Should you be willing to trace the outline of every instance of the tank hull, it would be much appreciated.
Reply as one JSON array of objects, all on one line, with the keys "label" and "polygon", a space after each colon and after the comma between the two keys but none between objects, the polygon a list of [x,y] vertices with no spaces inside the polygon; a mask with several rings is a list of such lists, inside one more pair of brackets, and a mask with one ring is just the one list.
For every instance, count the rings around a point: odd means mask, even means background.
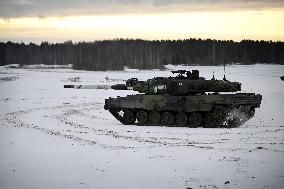
[{"label": "tank hull", "polygon": [[149,125],[179,126],[198,127],[238,127],[248,120],[254,115],[255,109],[260,106],[262,97],[261,95],[252,93],[238,93],[234,94],[206,94],[190,96],[158,95],[144,95],[146,94],[129,95],[125,97],[110,98],[105,100],[105,104],[104,108],[109,111],[117,120],[124,124]]}]

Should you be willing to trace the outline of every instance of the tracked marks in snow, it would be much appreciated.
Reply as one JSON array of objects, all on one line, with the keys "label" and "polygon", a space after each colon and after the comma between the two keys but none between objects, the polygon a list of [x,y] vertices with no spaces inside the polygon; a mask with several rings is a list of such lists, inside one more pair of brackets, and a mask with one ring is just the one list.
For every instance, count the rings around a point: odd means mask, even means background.
[{"label": "tracked marks in snow", "polygon": [[[276,140],[272,139],[268,133],[283,133],[284,129],[280,127],[278,128],[270,128],[264,129],[260,128],[252,130],[247,128],[229,129],[190,129],[182,128],[178,131],[177,128],[164,128],[164,130],[158,130],[153,127],[149,132],[149,127],[129,126],[114,125],[115,121],[112,117],[101,114],[103,103],[86,102],[78,104],[73,104],[65,103],[55,106],[48,106],[37,108],[32,108],[16,112],[12,112],[5,115],[8,120],[9,125],[16,127],[24,127],[33,128],[47,134],[71,139],[82,143],[99,145],[104,148],[121,149],[134,149],[133,145],[137,149],[142,146],[152,148],[159,146],[174,147],[184,147],[197,148],[207,150],[233,151],[254,152],[257,147],[263,147],[263,150],[277,152],[284,152],[280,150],[284,140],[282,136]],[[47,125],[46,128],[34,123],[33,120],[28,121],[24,121],[26,116],[30,116],[43,112],[40,119],[55,119],[58,126],[54,128]],[[105,137],[109,137],[113,140],[117,140],[118,142],[125,141],[124,145],[119,145],[109,143],[105,140],[96,141],[99,136]],[[103,128],[97,126],[98,120],[108,124]],[[242,148],[230,145],[230,143],[243,143]],[[237,137],[238,142],[233,138],[239,135],[243,137]],[[136,145],[138,142],[139,146]]]},{"label": "tracked marks in snow", "polygon": [[[101,108],[101,104],[93,103],[83,103],[74,105],[66,104],[50,107],[32,108],[15,112],[8,113],[4,116],[6,120],[6,125],[17,127],[28,128],[37,130],[42,132],[42,133],[74,140],[80,142],[84,142],[90,144],[97,144],[97,142],[93,139],[97,136],[106,136],[120,140],[124,140],[141,143],[147,144],[151,147],[158,146],[167,146],[172,147],[183,146],[201,148],[208,149],[214,148],[210,146],[202,146],[203,144],[199,144],[195,142],[189,142],[187,138],[171,137],[155,137],[151,136],[151,132],[146,133],[146,136],[140,133],[139,134],[135,131],[117,131],[109,129],[97,129],[93,127],[90,127],[90,125],[77,123],[72,120],[73,116],[81,117],[79,118],[83,119],[87,119],[91,120],[94,119],[90,114],[89,116],[91,110],[97,110]],[[41,119],[47,119],[52,118],[56,119],[59,124],[57,128],[53,129],[48,126],[45,128],[32,122],[28,122],[23,121],[23,118],[29,115],[33,115],[33,114],[44,111]],[[120,149],[121,148],[125,149],[134,148],[128,145],[126,146],[108,145],[110,144],[101,143],[100,145],[106,148]],[[92,140],[88,139],[85,135],[89,134],[93,134],[91,136]],[[168,134],[166,133],[160,133],[163,134]]]},{"label": "tracked marks in snow", "polygon": [[[62,137],[74,141],[79,142],[83,144],[89,144],[91,145],[96,144],[96,140],[91,140],[70,134],[67,134],[66,132],[55,130],[56,129],[46,128],[40,127],[40,126],[33,123],[28,123],[23,121],[22,118],[28,115],[29,114],[44,110],[53,110],[62,109],[67,107],[69,108],[72,106],[68,105],[60,105],[62,106],[46,107],[36,108],[32,108],[27,110],[23,110],[16,112],[12,112],[8,113],[4,116],[1,116],[1,119],[6,122],[4,122],[3,126],[7,126],[14,127],[32,129],[39,131],[42,133],[54,136]],[[82,106],[86,105],[87,104],[83,103]],[[45,117],[49,117],[46,115],[42,116]],[[78,104],[77,107],[79,106]]]}]

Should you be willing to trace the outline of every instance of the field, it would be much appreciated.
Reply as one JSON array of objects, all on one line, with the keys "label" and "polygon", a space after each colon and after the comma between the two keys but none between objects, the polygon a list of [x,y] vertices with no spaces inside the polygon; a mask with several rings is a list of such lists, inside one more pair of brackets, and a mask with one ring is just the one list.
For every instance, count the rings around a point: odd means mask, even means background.
[{"label": "field", "polygon": [[197,188],[284,188],[284,83],[279,77],[284,75],[284,66],[276,65],[235,65],[226,67],[226,76],[228,80],[242,82],[242,92],[255,92],[263,95],[262,105],[256,112],[255,116],[241,127],[230,129],[218,129],[167,127],[126,126],[121,124],[110,115],[103,107],[105,98],[136,93],[132,91],[96,90],[86,90],[64,89],[63,84],[115,84],[132,77],[136,77],[143,80],[157,76],[169,76],[172,69],[199,69],[201,76],[212,78],[213,70],[217,79],[223,78],[223,67],[200,67],[174,66],[170,65],[164,70],[132,70],[99,72],[79,71],[68,69],[35,68],[29,67],[23,69],[0,67],[0,188],[6,189],[19,188],[25,189],[36,188],[129,188],[162,189]]}]

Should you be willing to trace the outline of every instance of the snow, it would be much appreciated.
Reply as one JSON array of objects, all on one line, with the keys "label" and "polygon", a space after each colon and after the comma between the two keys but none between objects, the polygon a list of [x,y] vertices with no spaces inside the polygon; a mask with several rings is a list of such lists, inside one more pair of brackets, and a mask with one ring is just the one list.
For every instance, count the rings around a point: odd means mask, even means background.
[{"label": "snow", "polygon": [[99,72],[79,71],[68,69],[13,69],[6,66],[0,67],[0,188],[150,188],[284,188],[284,182],[284,83],[279,77],[284,75],[284,66],[278,65],[233,65],[226,67],[226,79],[243,83],[242,88],[244,92],[253,92],[263,94],[262,106],[256,112],[255,117],[239,128],[227,129],[213,129],[197,128],[128,126],[122,125],[103,109],[104,99],[110,97],[123,96],[136,93],[131,91],[97,90],[84,90],[64,89],[63,84],[111,84],[120,83],[129,78],[147,79],[157,76],[168,76],[171,69],[199,69],[201,76],[211,78],[214,70],[215,78],[223,79],[223,67],[195,66],[191,67],[167,65],[166,70],[132,70]]}]

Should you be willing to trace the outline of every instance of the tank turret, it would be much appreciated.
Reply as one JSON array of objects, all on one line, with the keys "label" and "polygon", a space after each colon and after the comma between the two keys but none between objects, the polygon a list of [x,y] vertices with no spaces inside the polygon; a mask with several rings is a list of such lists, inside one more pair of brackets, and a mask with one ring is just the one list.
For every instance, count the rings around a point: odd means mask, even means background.
[{"label": "tank turret", "polygon": [[175,77],[156,77],[152,79],[148,79],[147,81],[140,81],[136,78],[133,78],[126,80],[125,84],[118,84],[109,86],[107,85],[64,85],[64,88],[90,89],[103,89],[126,90],[132,90],[136,91],[140,93],[156,95],[164,94],[177,95],[194,95],[199,93],[212,92],[234,92],[241,91],[241,84],[238,82],[232,82],[225,80],[218,80],[214,79],[208,80],[202,77],[199,77],[199,70],[192,70],[192,72],[184,70],[179,70],[177,71],[172,71],[173,74],[179,74]]},{"label": "tank turret", "polygon": [[127,79],[124,84],[106,85],[64,85],[64,88],[91,89],[97,89],[130,90],[136,91],[141,94],[129,95],[125,97],[110,98],[105,100],[104,108],[109,111],[119,121],[124,124],[151,125],[180,126],[199,127],[199,126],[208,127],[236,127],[241,125],[253,116],[255,112],[255,108],[259,107],[262,99],[262,95],[251,93],[235,93],[241,90],[241,83],[228,81],[224,76],[224,80],[218,80],[214,78],[208,80],[199,76],[199,70],[194,70],[190,71],[184,70],[171,71],[176,76],[164,77],[157,77],[149,79],[145,81],[141,81],[136,78]]}]

